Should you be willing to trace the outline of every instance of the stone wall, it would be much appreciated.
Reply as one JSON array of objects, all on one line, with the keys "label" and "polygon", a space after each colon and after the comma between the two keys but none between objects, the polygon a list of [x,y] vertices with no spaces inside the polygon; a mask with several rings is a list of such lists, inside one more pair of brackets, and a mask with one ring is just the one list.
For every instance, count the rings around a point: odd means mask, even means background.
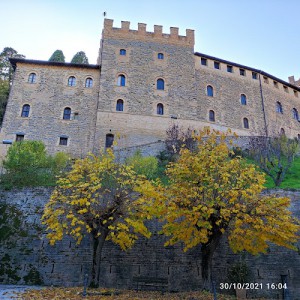
[{"label": "stone wall", "polygon": [[[52,189],[23,189],[25,190],[4,191],[0,192],[0,283],[39,284],[65,286],[83,285],[84,274],[90,271],[92,250],[87,236],[79,247],[71,238],[66,238],[54,246],[50,246],[45,236],[45,228],[40,222],[40,218],[44,204],[48,201]],[[149,225],[153,234],[149,240],[140,239],[131,250],[124,252],[110,242],[106,243],[103,252],[103,259],[101,267],[101,286],[133,289],[132,276],[155,276],[169,278],[169,289],[174,291],[196,289],[200,289],[202,284],[201,273],[201,263],[200,246],[184,253],[181,246],[163,247],[165,240],[159,233],[159,224],[152,221]],[[266,283],[281,283],[281,275],[287,275],[290,292],[294,300],[300,300],[300,256],[298,252],[275,246],[271,246],[267,254],[263,254],[256,256],[246,255],[245,259],[252,273],[251,282],[263,283],[263,289],[249,291],[249,296],[257,297],[264,296],[270,299],[281,299],[281,292],[277,290],[267,290]],[[228,244],[223,240],[214,257],[213,274],[218,287],[220,282],[228,282],[227,273],[233,262],[240,259],[240,255],[233,254],[229,248]],[[289,192],[276,190],[272,192],[281,196],[286,195],[292,199],[291,209],[296,216],[300,217],[300,192]]]}]

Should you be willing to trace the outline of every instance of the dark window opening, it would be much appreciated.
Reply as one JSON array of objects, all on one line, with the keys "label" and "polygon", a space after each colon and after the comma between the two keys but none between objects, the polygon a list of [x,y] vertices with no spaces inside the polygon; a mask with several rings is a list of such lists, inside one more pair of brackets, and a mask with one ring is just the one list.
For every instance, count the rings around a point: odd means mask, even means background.
[{"label": "dark window opening", "polygon": [[220,69],[220,63],[218,62],[214,62],[214,68],[216,69]]},{"label": "dark window opening", "polygon": [[210,110],[209,113],[209,121],[214,122],[215,122],[215,112],[212,110]]},{"label": "dark window opening", "polygon": [[93,79],[91,78],[87,78],[85,82],[85,87],[90,88],[93,86]]},{"label": "dark window opening", "polygon": [[209,85],[207,87],[207,96],[212,97],[213,97],[213,87]]},{"label": "dark window opening", "polygon": [[74,76],[70,76],[72,77],[69,77],[68,82],[68,86],[75,86],[76,84],[76,78]]},{"label": "dark window opening", "polygon": [[247,100],[246,95],[242,94],[241,95],[241,103],[242,105],[246,105],[247,104]]},{"label": "dark window opening", "polygon": [[243,121],[244,128],[249,129],[249,122],[247,118],[244,118]]},{"label": "dark window opening", "polygon": [[233,67],[229,65],[227,65],[227,72],[232,73],[233,73]]},{"label": "dark window opening", "polygon": [[124,107],[124,101],[120,99],[118,99],[117,102],[116,107],[116,111],[123,111]]},{"label": "dark window opening", "polygon": [[20,142],[24,140],[24,135],[22,134],[16,134],[16,142]]},{"label": "dark window opening", "polygon": [[23,106],[21,116],[22,117],[29,117],[30,107],[30,105],[26,104],[24,105]]},{"label": "dark window opening", "polygon": [[64,109],[63,115],[63,119],[66,120],[70,120],[71,118],[71,108],[67,107]]},{"label": "dark window opening", "polygon": [[157,103],[157,114],[159,115],[163,115],[164,113],[164,109],[163,104],[159,103],[158,105]]},{"label": "dark window opening", "polygon": [[60,145],[67,146],[68,142],[68,138],[66,137],[60,137],[59,144]]},{"label": "dark window opening", "polygon": [[276,105],[276,112],[279,113],[283,114],[283,108],[281,103],[279,102],[277,102]]},{"label": "dark window opening", "polygon": [[297,120],[298,121],[299,120],[299,116],[298,112],[296,108],[293,108],[293,118]]},{"label": "dark window opening", "polygon": [[108,148],[112,147],[113,145],[114,139],[114,135],[112,134],[107,134],[106,137],[105,147]]},{"label": "dark window opening", "polygon": [[125,75],[122,74],[118,76],[118,78],[117,85],[120,86],[125,86],[126,84],[126,79]]},{"label": "dark window opening", "polygon": [[201,58],[201,65],[207,66],[207,59],[205,58]]},{"label": "dark window opening", "polygon": [[240,74],[241,76],[245,76],[245,70],[244,69],[240,69]]},{"label": "dark window opening", "polygon": [[252,79],[255,79],[256,81],[257,77],[257,73],[256,72],[252,72]]},{"label": "dark window opening", "polygon": [[158,59],[162,59],[160,60],[164,59],[164,54],[162,53],[158,53]]},{"label": "dark window opening", "polygon": [[120,55],[121,55],[125,56],[126,54],[126,50],[124,49],[120,49]]}]

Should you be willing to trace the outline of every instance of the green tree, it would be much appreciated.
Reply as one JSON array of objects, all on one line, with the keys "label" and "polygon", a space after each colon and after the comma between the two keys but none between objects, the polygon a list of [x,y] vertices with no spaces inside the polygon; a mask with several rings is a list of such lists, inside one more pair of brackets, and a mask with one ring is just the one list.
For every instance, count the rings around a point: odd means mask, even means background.
[{"label": "green tree", "polygon": [[74,56],[71,61],[71,63],[78,64],[89,64],[88,59],[85,53],[86,52],[81,51],[79,52],[77,52]]},{"label": "green tree", "polygon": [[5,80],[9,80],[7,81],[11,82],[12,78],[13,69],[10,63],[9,59],[12,58],[25,58],[25,56],[21,54],[20,55],[17,51],[10,47],[5,47],[1,53],[0,54],[0,79]]},{"label": "green tree", "polygon": [[8,80],[4,80],[0,79],[0,127],[2,124],[4,115],[7,103],[7,102],[9,95],[9,82]]},{"label": "green tree", "polygon": [[273,196],[261,196],[265,179],[264,174],[258,171],[254,165],[249,165],[240,157],[230,157],[231,151],[228,147],[226,141],[227,135],[207,130],[200,133],[197,139],[199,148],[194,152],[183,148],[177,161],[169,164],[166,172],[169,178],[169,186],[162,186],[159,182],[155,184],[148,183],[141,187],[140,193],[142,193],[145,200],[153,199],[157,210],[156,214],[163,223],[162,232],[170,238],[165,245],[171,245],[182,242],[185,246],[185,251],[201,243],[203,288],[207,289],[210,285],[213,256],[218,245],[225,232],[232,250],[236,252],[245,250],[253,254],[257,254],[261,252],[266,252],[270,242],[296,250],[294,244],[299,238],[298,232],[300,228],[298,219],[292,217],[289,209],[290,199]]},{"label": "green tree", "polygon": [[273,137],[266,137],[262,136],[256,137],[252,137],[250,140],[250,146],[249,153],[251,158],[255,160],[262,170],[266,172],[272,179],[275,185],[276,186],[280,186],[287,172],[292,165],[295,156],[298,151],[299,147],[299,142],[295,139],[291,139],[287,138],[283,133],[281,135]]},{"label": "green tree", "polygon": [[1,177],[1,184],[6,188],[29,186],[33,186],[54,185],[56,181],[56,176],[60,174],[67,166],[69,159],[67,155],[63,153],[57,153],[54,157],[47,155],[45,145],[40,141],[28,141],[16,142],[8,149],[7,155],[3,163],[3,167],[5,168],[5,172]]},{"label": "green tree", "polygon": [[58,185],[54,191],[48,204],[46,205],[43,217],[43,221],[48,227],[49,232],[47,236],[53,246],[56,242],[62,239],[64,235],[71,235],[79,244],[84,236],[90,234],[93,250],[93,261],[91,273],[92,277],[91,286],[98,286],[99,282],[101,255],[102,249],[106,240],[110,240],[121,247],[122,251],[132,247],[139,235],[150,237],[150,233],[144,224],[145,220],[150,218],[150,205],[139,199],[139,195],[135,191],[136,187],[143,184],[145,182],[144,178],[136,174],[130,166],[122,164],[116,162],[112,150],[108,149],[106,153],[102,154],[98,157],[93,155],[87,157],[76,161],[72,170],[58,181]]},{"label": "green tree", "polygon": [[63,62],[64,64],[65,60],[65,57],[62,51],[63,50],[58,50],[54,51],[54,52],[49,59],[49,62]]}]

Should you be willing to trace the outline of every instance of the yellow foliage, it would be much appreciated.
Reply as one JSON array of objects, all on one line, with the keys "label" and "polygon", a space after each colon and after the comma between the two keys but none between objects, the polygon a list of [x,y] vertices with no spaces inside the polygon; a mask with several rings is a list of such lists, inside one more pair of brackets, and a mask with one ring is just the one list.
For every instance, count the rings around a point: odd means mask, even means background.
[{"label": "yellow foliage", "polygon": [[148,202],[143,199],[138,197],[138,191],[141,185],[148,184],[143,176],[139,176],[133,171],[132,167],[122,164],[116,162],[113,151],[109,148],[106,153],[96,156],[91,154],[86,158],[77,160],[72,169],[67,175],[58,180],[58,185],[52,194],[49,203],[46,205],[42,219],[44,224],[48,226],[48,237],[52,246],[56,242],[62,239],[65,234],[70,234],[79,244],[85,234],[90,233],[97,237],[101,235],[104,230],[108,232],[106,239],[110,239],[117,244],[124,250],[131,247],[140,234],[150,238],[150,232],[144,224],[144,220],[152,218],[151,209],[152,201]]}]

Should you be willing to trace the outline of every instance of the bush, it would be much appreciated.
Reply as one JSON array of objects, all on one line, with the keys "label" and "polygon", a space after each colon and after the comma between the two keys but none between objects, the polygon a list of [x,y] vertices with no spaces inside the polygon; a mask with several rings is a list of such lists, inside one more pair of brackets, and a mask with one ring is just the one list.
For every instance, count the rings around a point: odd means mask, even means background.
[{"label": "bush", "polygon": [[158,166],[158,159],[152,156],[144,157],[142,156],[140,151],[138,150],[137,150],[132,157],[127,158],[126,160],[126,164],[129,165],[133,166],[134,171],[138,174],[140,175],[144,175],[149,179],[154,179],[157,172]]},{"label": "bush", "polygon": [[66,168],[69,158],[67,154],[63,153],[58,153],[53,156],[49,156],[46,151],[45,145],[40,141],[24,141],[20,142],[16,142],[8,149],[7,156],[3,162],[3,166],[6,172],[1,177],[1,183],[4,188],[31,186],[43,186],[54,185],[56,181],[56,176],[62,172]]}]

